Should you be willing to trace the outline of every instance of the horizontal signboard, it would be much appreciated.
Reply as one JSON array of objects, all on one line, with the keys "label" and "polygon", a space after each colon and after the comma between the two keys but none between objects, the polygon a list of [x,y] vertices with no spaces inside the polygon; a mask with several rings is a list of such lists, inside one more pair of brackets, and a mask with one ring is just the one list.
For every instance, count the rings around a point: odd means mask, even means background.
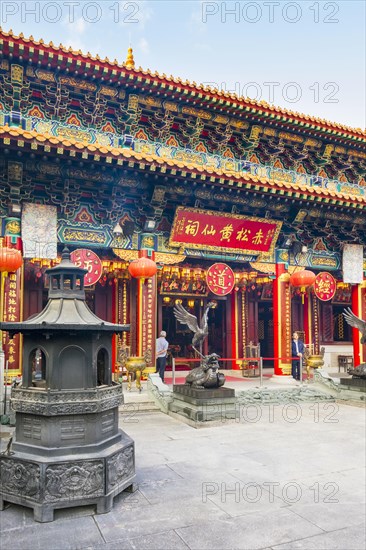
[{"label": "horizontal signboard", "polygon": [[169,243],[172,246],[180,246],[187,245],[187,247],[221,251],[240,251],[246,253],[272,253],[283,223],[260,218],[243,216],[197,209],[177,207]]}]

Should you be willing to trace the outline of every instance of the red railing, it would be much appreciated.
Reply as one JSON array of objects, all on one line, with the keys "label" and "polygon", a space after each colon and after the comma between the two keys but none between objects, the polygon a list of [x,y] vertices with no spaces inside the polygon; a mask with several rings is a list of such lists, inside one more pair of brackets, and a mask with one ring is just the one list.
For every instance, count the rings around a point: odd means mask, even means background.
[{"label": "red railing", "polygon": [[[258,365],[253,367],[249,366],[245,368],[248,370],[258,368],[259,372],[260,386],[262,386],[263,380],[263,360],[278,360],[287,361],[300,360],[300,381],[302,384],[302,376],[303,364],[302,357],[286,357],[254,357],[232,358],[220,358],[219,362],[223,361],[228,362],[242,363],[252,363],[257,361]],[[201,363],[202,359],[198,358],[190,358],[172,357],[172,383],[175,384],[175,367],[178,361],[188,366],[188,368],[194,368],[189,366],[189,363]],[[238,370],[245,370],[243,367]]]}]

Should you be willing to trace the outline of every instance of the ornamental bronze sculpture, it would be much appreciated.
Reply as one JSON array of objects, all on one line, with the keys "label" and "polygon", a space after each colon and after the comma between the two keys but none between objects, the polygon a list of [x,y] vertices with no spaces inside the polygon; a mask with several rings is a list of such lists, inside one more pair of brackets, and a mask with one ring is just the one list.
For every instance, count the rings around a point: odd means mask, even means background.
[{"label": "ornamental bronze sculpture", "polygon": [[[200,326],[198,323],[197,317],[189,312],[180,304],[175,305],[174,310],[174,314],[177,320],[181,323],[187,325],[194,334],[192,341],[192,346],[195,351],[202,357],[202,346],[203,342],[208,335],[208,315],[209,309],[214,307],[214,302],[209,302],[206,307],[202,316]],[[199,350],[195,347],[198,346]]]},{"label": "ornamental bronze sculpture", "polygon": [[219,357],[216,353],[210,355],[204,356],[200,365],[200,366],[192,370],[186,377],[186,383],[190,385],[193,388],[207,388],[205,389],[217,388],[223,386],[225,382],[225,376],[217,370],[220,368],[218,361]]},{"label": "ornamental bronze sculpture", "polygon": [[[176,318],[180,323],[185,324],[194,332],[192,343],[193,348],[201,358],[201,362],[199,367],[193,369],[186,377],[186,384],[197,389],[207,389],[218,388],[224,385],[225,381],[225,376],[218,372],[219,366],[218,360],[220,356],[215,353],[204,356],[202,353],[203,342],[208,335],[208,313],[210,309],[214,307],[214,302],[209,302],[205,308],[200,325],[198,323],[197,317],[186,310],[181,304],[177,304],[174,308],[174,314]],[[199,350],[195,347],[198,346]]]},{"label": "ornamental bronze sculpture", "polygon": [[[359,330],[362,336],[360,340],[361,344],[366,344],[366,321],[358,317],[354,314],[350,308],[346,308],[346,310],[342,313],[349,325]],[[348,373],[352,375],[352,377],[357,378],[366,379],[366,363],[362,363],[357,367],[348,369]]]},{"label": "ornamental bronze sculpture", "polygon": [[362,337],[361,338],[361,344],[366,344],[366,321],[358,317],[354,314],[350,308],[346,308],[343,314],[348,324],[353,327],[358,329],[361,333]]},{"label": "ornamental bronze sculpture", "polygon": [[0,329],[8,331],[11,337],[17,333],[23,333],[23,384],[12,389],[11,404],[16,413],[15,434],[12,443],[0,457],[1,475],[0,509],[6,501],[33,508],[35,520],[41,522],[53,521],[54,509],[96,504],[98,514],[111,511],[114,497],[126,489],[134,490],[135,474],[134,441],[118,427],[118,407],[123,401],[122,385],[112,382],[112,334],[129,330],[129,326],[113,324],[102,320],[92,313],[85,303],[84,277],[87,272],[71,263],[69,251],[65,248],[60,265],[46,271],[49,277],[49,300],[43,311],[21,323],[0,322]]}]

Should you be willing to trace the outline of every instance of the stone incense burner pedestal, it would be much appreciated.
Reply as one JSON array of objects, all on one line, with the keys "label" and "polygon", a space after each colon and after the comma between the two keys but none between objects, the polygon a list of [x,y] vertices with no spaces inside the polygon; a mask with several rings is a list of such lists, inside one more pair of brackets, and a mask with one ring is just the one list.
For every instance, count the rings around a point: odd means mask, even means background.
[{"label": "stone incense burner pedestal", "polygon": [[1,323],[0,328],[13,334],[23,332],[23,385],[12,390],[11,404],[17,414],[14,441],[0,457],[1,475],[0,508],[4,508],[4,502],[11,502],[33,508],[35,521],[52,522],[55,509],[76,506],[96,504],[98,514],[111,511],[114,497],[125,489],[135,490],[135,457],[133,440],[118,427],[118,406],[123,403],[122,385],[112,382],[112,334],[128,330],[130,326],[112,324],[101,320],[90,311],[85,302],[84,279],[85,271],[71,263],[67,249],[59,266],[48,270],[50,284],[48,304],[40,314],[21,323]]}]

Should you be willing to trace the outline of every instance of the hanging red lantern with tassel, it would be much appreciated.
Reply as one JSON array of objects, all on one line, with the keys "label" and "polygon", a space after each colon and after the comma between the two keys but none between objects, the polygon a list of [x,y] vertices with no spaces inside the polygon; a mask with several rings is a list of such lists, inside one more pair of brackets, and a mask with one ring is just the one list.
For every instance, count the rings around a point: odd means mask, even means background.
[{"label": "hanging red lantern with tassel", "polygon": [[304,296],[306,292],[306,288],[311,286],[315,282],[316,276],[314,273],[308,270],[304,270],[293,273],[290,278],[290,284],[294,287],[300,287],[300,290],[302,298],[302,303],[304,303]]},{"label": "hanging red lantern with tassel", "polygon": [[128,270],[132,277],[137,278],[145,279],[153,277],[157,271],[157,267],[156,262],[146,257],[141,257],[132,261],[129,265]]},{"label": "hanging red lantern with tassel", "polygon": [[23,261],[21,252],[17,249],[5,247],[0,247],[0,272],[14,272],[22,266]]}]

